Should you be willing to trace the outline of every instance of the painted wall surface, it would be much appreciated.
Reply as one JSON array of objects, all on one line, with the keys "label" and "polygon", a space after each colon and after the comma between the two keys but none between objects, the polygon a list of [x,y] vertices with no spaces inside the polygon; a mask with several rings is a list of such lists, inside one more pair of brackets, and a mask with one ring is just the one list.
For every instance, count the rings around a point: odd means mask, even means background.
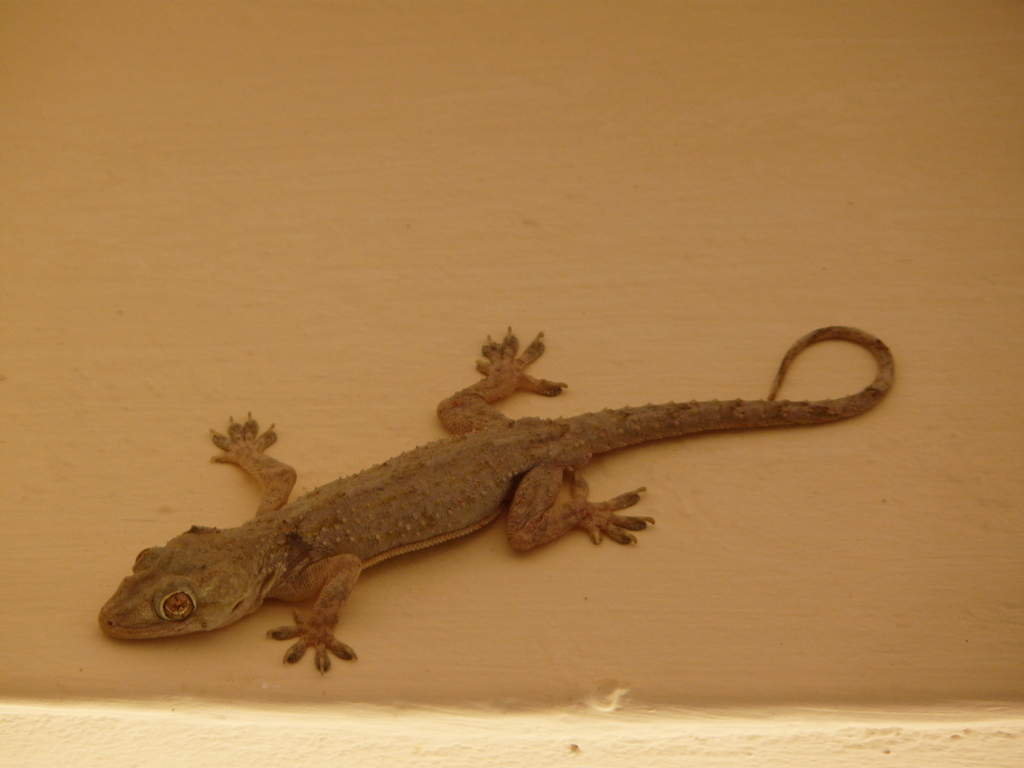
[{"label": "painted wall surface", "polygon": [[[438,2],[0,3],[0,651],[0,696],[26,699],[219,700],[268,706],[287,703],[562,705],[625,690],[627,700],[655,705],[868,704],[1024,698],[1024,412],[1020,385],[1024,364],[1024,4],[1012,2]],[[897,383],[888,400],[863,418],[827,427],[708,436],[647,446],[597,460],[584,473],[597,500],[646,485],[639,513],[658,519],[636,547],[594,546],[582,532],[522,556],[509,550],[500,521],[483,533],[376,567],[362,576],[337,632],[360,656],[321,677],[309,660],[287,667],[265,629],[289,622],[292,606],[275,603],[225,630],[155,642],[116,642],[100,634],[95,615],[141,551],[194,525],[237,526],[255,511],[257,489],[233,468],[210,463],[209,429],[250,412],[281,435],[271,453],[299,469],[298,493],[443,435],[433,411],[439,400],[476,379],[472,364],[486,334],[546,332],[549,349],[534,373],[571,385],[553,401],[521,394],[506,404],[509,415],[557,416],[631,403],[764,396],[785,347],[805,332],[826,324],[858,325],[888,341],[897,356]],[[833,343],[806,352],[783,392],[795,398],[845,395],[871,380],[871,359],[853,346]]]}]

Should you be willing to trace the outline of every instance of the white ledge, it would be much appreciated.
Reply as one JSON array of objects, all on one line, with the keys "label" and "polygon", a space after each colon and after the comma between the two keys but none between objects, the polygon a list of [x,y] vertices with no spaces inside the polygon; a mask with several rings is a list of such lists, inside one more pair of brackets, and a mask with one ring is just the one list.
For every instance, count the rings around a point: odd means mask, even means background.
[{"label": "white ledge", "polygon": [[323,766],[354,765],[479,766],[483,765],[676,766],[878,766],[889,757],[902,768],[922,766],[1024,766],[1024,704],[977,703],[937,708],[828,709],[824,708],[675,710],[586,708],[509,712],[332,705],[264,709],[181,701],[142,704],[9,702],[0,703],[0,733],[5,765],[27,766],[72,764],[78,766],[282,765]]}]

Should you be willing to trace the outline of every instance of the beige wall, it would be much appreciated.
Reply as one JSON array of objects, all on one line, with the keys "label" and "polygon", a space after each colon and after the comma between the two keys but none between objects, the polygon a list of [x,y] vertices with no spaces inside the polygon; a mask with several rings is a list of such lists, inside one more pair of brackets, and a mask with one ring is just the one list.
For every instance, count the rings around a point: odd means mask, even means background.
[{"label": "beige wall", "polygon": [[[41,699],[190,697],[248,702],[569,703],[623,687],[635,701],[664,705],[923,702],[1024,697],[1024,539],[1021,395],[1024,264],[1024,5],[1006,2],[738,3],[0,3],[0,374],[0,695]],[[500,525],[457,543],[380,566],[363,577],[337,631],[361,656],[321,677],[309,662],[286,668],[264,630],[286,622],[292,607],[275,603],[225,631],[150,643],[117,643],[99,634],[95,614],[141,550],[195,524],[235,526],[254,511],[256,491],[231,468],[209,464],[208,430],[250,410],[282,435],[272,453],[296,466],[305,490],[442,435],[432,412],[438,400],[472,380],[479,341],[511,324],[525,336],[544,329],[550,346],[536,373],[571,383],[559,400],[517,397],[508,413],[551,415],[670,399],[763,396],[786,345],[816,325],[859,325],[889,341],[898,359],[897,388],[879,409],[855,421],[823,428],[711,436],[641,448],[595,462],[586,473],[597,499],[645,484],[643,511],[659,520],[635,548],[593,547],[582,533],[522,557],[509,551]],[[837,343],[806,353],[786,389],[793,396],[843,395],[870,379],[869,359]]]}]

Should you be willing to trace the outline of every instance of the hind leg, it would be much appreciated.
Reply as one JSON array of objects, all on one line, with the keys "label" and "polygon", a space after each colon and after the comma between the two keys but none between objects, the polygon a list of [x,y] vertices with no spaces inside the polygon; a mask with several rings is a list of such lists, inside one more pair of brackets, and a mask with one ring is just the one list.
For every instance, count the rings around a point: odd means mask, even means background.
[{"label": "hind leg", "polygon": [[636,538],[628,531],[639,531],[655,521],[650,517],[621,516],[614,513],[637,504],[645,488],[639,488],[604,502],[590,502],[587,498],[590,487],[576,472],[569,470],[572,487],[571,500],[558,506],[554,502],[566,471],[559,466],[540,465],[526,473],[515,492],[508,517],[508,534],[510,543],[515,549],[524,550],[534,548],[563,535],[574,528],[581,528],[587,532],[595,544],[600,543],[603,535],[620,544],[636,543]]},{"label": "hind leg", "polygon": [[547,396],[554,396],[560,393],[566,384],[535,378],[526,373],[525,369],[542,355],[544,350],[543,334],[539,333],[518,358],[519,342],[510,329],[501,342],[495,342],[489,337],[482,350],[485,359],[477,362],[477,370],[485,377],[480,381],[458,392],[441,402],[437,409],[438,416],[446,429],[454,434],[462,434],[472,431],[506,425],[512,421],[491,405],[508,397],[517,390],[524,390]]}]

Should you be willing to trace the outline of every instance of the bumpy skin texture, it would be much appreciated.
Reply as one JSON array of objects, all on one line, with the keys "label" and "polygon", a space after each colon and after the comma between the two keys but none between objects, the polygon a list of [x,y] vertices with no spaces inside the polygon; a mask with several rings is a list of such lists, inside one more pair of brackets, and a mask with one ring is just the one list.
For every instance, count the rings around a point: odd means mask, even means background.
[{"label": "bumpy skin texture", "polygon": [[[295,639],[284,660],[295,664],[311,647],[319,671],[330,669],[330,653],[344,660],[356,659],[355,651],[333,636],[340,612],[362,570],[382,560],[464,535],[491,523],[509,500],[508,537],[514,549],[529,550],[580,527],[597,543],[605,536],[620,544],[631,544],[652,518],[617,514],[638,503],[643,487],[598,504],[587,500],[588,486],[578,473],[594,455],[644,442],[714,430],[820,424],[856,416],[875,406],[893,385],[894,365],[890,351],[879,339],[854,328],[834,326],[816,330],[798,340],[785,355],[767,399],[675,403],[609,410],[561,419],[509,419],[492,406],[519,389],[554,397],[567,385],[532,377],[524,370],[544,352],[542,333],[519,355],[519,342],[510,331],[500,343],[489,338],[477,367],[484,378],[441,402],[438,417],[453,436],[420,447],[357,474],[320,487],[287,505],[296,471],[264,453],[277,439],[272,427],[262,434],[251,416],[242,424],[231,421],[226,435],[213,432],[213,441],[223,452],[212,460],[238,465],[258,482],[263,493],[256,517],[241,526],[224,530],[195,526],[161,546],[140,551],[133,570],[99,613],[99,625],[111,637],[134,639],[161,637],[222,627],[256,610],[266,598],[314,602],[311,614],[267,633],[276,640]],[[829,339],[847,340],[867,348],[879,365],[875,381],[855,395],[818,401],[775,400],[791,360],[810,344]],[[553,502],[567,476],[572,497],[560,506]]]}]

